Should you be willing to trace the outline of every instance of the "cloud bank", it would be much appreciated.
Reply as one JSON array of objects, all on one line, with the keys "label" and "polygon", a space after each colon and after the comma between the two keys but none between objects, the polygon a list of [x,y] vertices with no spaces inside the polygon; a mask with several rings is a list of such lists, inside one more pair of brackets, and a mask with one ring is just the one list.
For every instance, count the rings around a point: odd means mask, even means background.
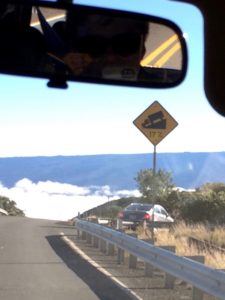
[{"label": "cloud bank", "polygon": [[27,217],[60,220],[68,220],[87,210],[102,204],[110,200],[114,200],[123,197],[135,196],[136,197],[140,196],[140,193],[136,190],[132,190],[112,191],[108,185],[104,186],[94,186],[82,187],[70,184],[49,181],[34,183],[30,180],[25,178],[17,182],[14,187],[10,188],[5,187],[0,183],[0,195],[5,196],[17,203],[17,207],[23,210]]}]

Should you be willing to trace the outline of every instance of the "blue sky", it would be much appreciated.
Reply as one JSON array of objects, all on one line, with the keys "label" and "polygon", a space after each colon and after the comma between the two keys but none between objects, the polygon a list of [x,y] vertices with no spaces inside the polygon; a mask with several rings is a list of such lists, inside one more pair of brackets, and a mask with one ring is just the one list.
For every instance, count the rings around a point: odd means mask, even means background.
[{"label": "blue sky", "polygon": [[1,75],[0,127],[1,137],[0,157],[15,156],[58,155],[75,155],[113,153],[144,153],[153,151],[153,146],[133,124],[133,120],[149,106],[155,100],[159,101],[166,109],[179,123],[178,127],[165,138],[157,147],[157,152],[211,151],[225,151],[225,141],[221,140],[221,131],[225,126],[225,119],[219,116],[210,106],[205,97],[203,89],[203,50],[202,39],[203,27],[201,15],[197,10],[189,5],[183,5],[165,0],[147,0],[105,1],[84,0],[75,2],[91,4],[95,3],[125,7],[129,4],[129,8],[147,13],[158,14],[169,19],[173,19],[187,35],[189,62],[189,66],[186,79],[179,87],[165,90],[117,87],[98,85],[70,83],[68,90],[48,89],[45,80],[37,80]]}]

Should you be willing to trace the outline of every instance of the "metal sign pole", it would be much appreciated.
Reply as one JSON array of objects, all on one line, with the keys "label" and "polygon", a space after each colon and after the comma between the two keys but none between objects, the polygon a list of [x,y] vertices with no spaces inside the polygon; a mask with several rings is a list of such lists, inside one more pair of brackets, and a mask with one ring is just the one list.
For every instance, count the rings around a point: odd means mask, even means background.
[{"label": "metal sign pole", "polygon": [[[146,110],[133,121],[134,125],[147,137],[154,146],[153,161],[153,179],[155,182],[156,170],[156,145],[160,143],[178,124],[176,120],[172,117],[158,101],[154,101]],[[154,212],[153,210],[151,226],[152,236],[154,242]],[[156,200],[153,192],[152,200],[152,204],[154,204]]]},{"label": "metal sign pole", "polygon": [[156,172],[156,145],[154,145],[153,161],[153,176],[155,176]]},{"label": "metal sign pole", "polygon": [[[154,244],[154,206],[155,200],[153,196],[152,202],[153,206],[152,219],[151,234],[151,236],[153,244]],[[154,145],[153,160],[153,178],[155,177],[156,173],[156,145]]]}]

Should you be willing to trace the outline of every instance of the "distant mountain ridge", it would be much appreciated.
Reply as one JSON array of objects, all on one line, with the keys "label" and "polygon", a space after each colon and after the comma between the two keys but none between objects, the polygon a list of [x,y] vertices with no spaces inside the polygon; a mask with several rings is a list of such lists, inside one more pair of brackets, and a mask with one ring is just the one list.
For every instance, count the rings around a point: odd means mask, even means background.
[{"label": "distant mountain ridge", "polygon": [[[20,157],[0,158],[0,181],[4,186],[9,187],[14,186],[16,182],[24,178],[29,178],[32,182],[45,181],[52,181],[72,184],[80,186],[98,185],[97,186],[109,185],[111,189],[118,190],[126,189],[130,190],[136,188],[136,183],[134,178],[139,170],[148,168],[152,168],[152,154],[107,154],[105,155],[65,156],[52,156]],[[180,187],[187,188],[195,188],[207,182],[225,182],[225,152],[186,152],[182,153],[157,153],[157,169],[162,169],[171,172],[175,184]]]}]

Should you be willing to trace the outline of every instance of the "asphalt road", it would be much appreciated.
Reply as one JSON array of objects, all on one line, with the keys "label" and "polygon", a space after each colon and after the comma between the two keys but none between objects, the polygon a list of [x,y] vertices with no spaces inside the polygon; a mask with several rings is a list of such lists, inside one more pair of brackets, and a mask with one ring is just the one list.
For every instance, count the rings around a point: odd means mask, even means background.
[{"label": "asphalt road", "polygon": [[65,223],[45,220],[31,219],[19,217],[8,217],[0,216],[0,299],[9,300],[39,300],[78,299],[91,300],[100,299],[109,300],[121,299],[126,300],[131,299],[118,286],[83,259],[65,244],[59,233],[63,232],[70,237],[75,234],[73,227]]}]

